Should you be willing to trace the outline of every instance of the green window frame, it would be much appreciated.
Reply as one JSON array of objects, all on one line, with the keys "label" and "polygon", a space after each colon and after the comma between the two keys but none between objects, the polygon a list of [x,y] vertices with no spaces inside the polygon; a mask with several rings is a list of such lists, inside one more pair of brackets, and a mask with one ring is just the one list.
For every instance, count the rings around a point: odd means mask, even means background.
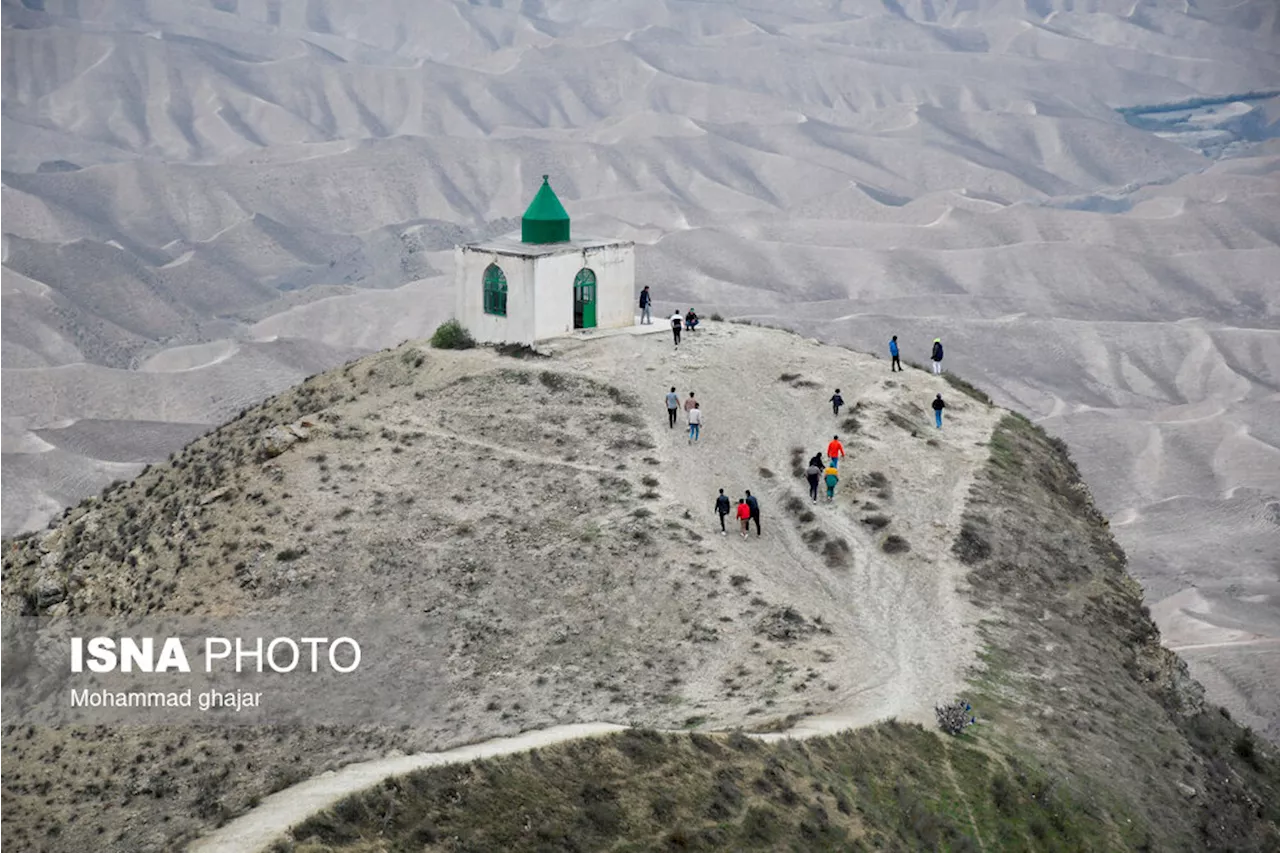
[{"label": "green window frame", "polygon": [[505,317],[507,313],[507,301],[508,287],[505,275],[496,264],[491,263],[485,270],[483,276],[483,287],[484,309],[485,314]]}]

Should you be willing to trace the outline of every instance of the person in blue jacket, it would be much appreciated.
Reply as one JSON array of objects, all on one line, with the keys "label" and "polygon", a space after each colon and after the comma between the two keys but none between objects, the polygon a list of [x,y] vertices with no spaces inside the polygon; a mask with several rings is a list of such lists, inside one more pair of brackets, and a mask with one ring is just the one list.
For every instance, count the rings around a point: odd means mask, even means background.
[{"label": "person in blue jacket", "polygon": [[641,311],[641,324],[652,324],[651,309],[652,300],[648,285],[642,289],[639,299],[639,304]]},{"label": "person in blue jacket", "polygon": [[889,350],[892,358],[891,365],[891,372],[895,371],[903,371],[899,359],[899,348],[896,335],[894,335],[889,344]]},{"label": "person in blue jacket", "polygon": [[933,363],[933,370],[934,374],[942,374],[941,364],[943,357],[943,347],[940,338],[936,338],[933,344],[931,359]]}]

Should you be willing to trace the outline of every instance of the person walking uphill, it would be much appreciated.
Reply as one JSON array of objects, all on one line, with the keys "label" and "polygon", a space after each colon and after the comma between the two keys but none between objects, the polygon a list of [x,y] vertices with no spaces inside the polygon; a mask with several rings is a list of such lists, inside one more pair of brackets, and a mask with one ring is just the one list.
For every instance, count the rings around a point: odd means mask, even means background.
[{"label": "person walking uphill", "polygon": [[942,374],[941,364],[943,359],[943,347],[939,337],[933,343],[931,355],[931,359],[933,363],[933,370],[934,374]]},{"label": "person walking uphill", "polygon": [[842,405],[845,405],[839,389],[837,387],[834,394],[830,399],[833,409],[834,415],[839,416],[839,410]]},{"label": "person walking uphill", "polygon": [[939,393],[931,404],[935,414],[935,422],[938,429],[942,429],[942,414],[943,410],[946,406],[941,394]]},{"label": "person walking uphill", "polygon": [[843,445],[839,440],[838,435],[834,435],[832,441],[828,443],[827,454],[830,459],[831,467],[838,469],[839,459],[846,455]]},{"label": "person walking uphill", "polygon": [[749,519],[755,522],[758,537],[760,534],[760,509],[758,500],[748,489],[745,493],[745,501],[749,510]]},{"label": "person walking uphill", "polygon": [[825,472],[825,476],[826,494],[828,502],[833,501],[835,489],[839,479],[838,469],[834,467],[828,467]]},{"label": "person walking uphill", "polygon": [[688,411],[689,435],[689,443],[691,444],[698,441],[700,436],[700,427],[702,423],[702,414],[699,407],[699,403],[694,402],[694,408]]},{"label": "person walking uphill", "polygon": [[737,506],[736,516],[740,523],[741,527],[741,534],[744,539],[749,535],[751,512],[744,500],[739,499]]},{"label": "person walking uphill", "polygon": [[641,311],[641,324],[652,324],[651,308],[652,300],[648,285],[642,289],[639,298],[639,304]]},{"label": "person walking uphill", "polygon": [[725,519],[731,510],[731,506],[730,499],[724,494],[724,490],[722,487],[716,500],[715,509],[720,521],[722,535],[727,535],[725,523]]},{"label": "person walking uphill", "polygon": [[679,346],[681,335],[681,331],[683,323],[683,319],[677,309],[670,317],[670,322],[673,334],[675,346]]},{"label": "person walking uphill", "polygon": [[669,428],[673,429],[676,424],[677,416],[680,406],[680,401],[675,389],[674,385],[666,396],[666,402],[669,418]]},{"label": "person walking uphill", "polygon": [[811,460],[806,472],[811,498],[816,503],[818,499],[818,491],[820,478],[823,470],[820,464]]},{"label": "person walking uphill", "polygon": [[894,335],[889,344],[889,349],[891,357],[891,372],[896,371],[903,371],[899,359],[899,348],[896,335]]}]

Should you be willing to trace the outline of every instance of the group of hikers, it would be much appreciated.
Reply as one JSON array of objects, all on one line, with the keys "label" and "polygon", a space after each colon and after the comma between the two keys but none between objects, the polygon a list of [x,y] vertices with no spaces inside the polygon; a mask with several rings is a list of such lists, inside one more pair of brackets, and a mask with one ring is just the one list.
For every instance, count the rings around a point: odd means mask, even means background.
[{"label": "group of hikers", "polygon": [[[679,346],[681,338],[681,331],[694,331],[699,323],[699,318],[692,307],[682,315],[677,308],[669,318],[675,346]],[[652,297],[649,286],[644,286],[639,296],[639,304],[641,312],[640,325],[652,325]],[[935,338],[932,344],[930,358],[933,374],[941,375],[944,352],[940,338]],[[889,350],[891,358],[891,372],[903,370],[900,361],[900,353],[898,338],[895,334],[889,343]]]},{"label": "group of hikers", "polygon": [[[816,503],[819,499],[819,487],[825,484],[827,501],[832,503],[839,480],[839,461],[847,455],[838,434],[834,434],[826,449],[826,459],[822,453],[816,453],[809,461],[805,472],[811,500]],[[685,412],[688,426],[688,444],[699,442],[703,419],[702,410],[693,390],[682,403],[674,385],[666,395],[669,428],[675,429],[681,409]],[[740,522],[743,539],[748,536],[751,523],[755,523],[757,536],[761,535],[759,500],[747,490],[743,498],[738,499],[735,518]],[[719,517],[722,535],[727,535],[726,518],[734,510],[730,499],[721,488],[715,503],[715,511]],[[934,339],[931,355],[934,375],[941,374],[943,351],[941,339]],[[895,334],[889,343],[891,362],[891,372],[902,371],[898,339]],[[936,428],[942,429],[942,412],[947,407],[940,392],[932,402]],[[829,400],[834,416],[839,417],[841,408],[846,404],[838,387]],[[677,311],[672,317],[672,328],[678,346],[680,330],[680,315]],[[697,318],[692,309],[683,318],[689,330],[697,326]],[[641,305],[646,311],[651,303],[646,286],[641,296]]]},{"label": "group of hikers", "polygon": [[[681,315],[677,308],[668,319],[671,327],[675,346],[679,347],[682,331],[695,331],[701,319],[691,307],[685,314]],[[652,298],[647,285],[642,289],[639,299],[641,312],[640,325],[652,325]]]},{"label": "group of hikers", "polygon": [[[741,536],[745,539],[749,535],[750,527],[753,520],[756,528],[757,536],[761,536],[760,521],[760,508],[758,499],[751,494],[750,490],[745,490],[745,496],[737,501],[736,517],[740,524],[741,530]],[[725,520],[731,510],[731,501],[721,488],[715,504],[715,511],[719,517],[722,535],[727,535]]]},{"label": "group of hikers", "polygon": [[[691,390],[683,405],[689,429],[689,444],[699,441],[700,436],[700,427],[702,423],[702,414],[699,403],[695,398],[695,393]],[[669,418],[669,428],[675,428],[677,420],[678,413],[682,405],[674,385],[666,396],[666,402]]]}]

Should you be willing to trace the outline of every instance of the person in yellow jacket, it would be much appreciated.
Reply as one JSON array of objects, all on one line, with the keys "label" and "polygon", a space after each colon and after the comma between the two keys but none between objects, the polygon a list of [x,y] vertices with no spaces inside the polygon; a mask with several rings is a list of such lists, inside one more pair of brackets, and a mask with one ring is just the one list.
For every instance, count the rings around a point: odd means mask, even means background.
[{"label": "person in yellow jacket", "polygon": [[826,468],[824,479],[827,491],[827,498],[829,502],[833,501],[835,489],[839,479],[838,470],[835,466]]}]

